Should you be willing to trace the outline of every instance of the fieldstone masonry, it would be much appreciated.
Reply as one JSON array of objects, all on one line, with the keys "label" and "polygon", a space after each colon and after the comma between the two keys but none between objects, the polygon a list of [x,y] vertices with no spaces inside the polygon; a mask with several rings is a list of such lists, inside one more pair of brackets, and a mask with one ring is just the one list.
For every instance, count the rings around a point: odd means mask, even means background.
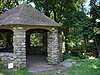
[{"label": "fieldstone masonry", "polygon": [[[47,48],[48,54],[48,63],[51,64],[58,64],[62,59],[61,60],[62,56],[61,54],[62,54],[61,50],[62,51],[60,47],[61,47],[61,40],[60,42],[61,38],[60,40],[61,36],[58,34],[58,30],[54,28],[51,28],[53,29],[49,32],[48,33],[48,50]],[[58,37],[59,37],[59,38],[58,39]]]},{"label": "fieldstone masonry", "polygon": [[15,60],[13,58],[14,54],[12,53],[0,53],[0,57],[1,61],[0,62],[2,62],[4,67],[7,68],[8,63],[11,63]]},{"label": "fieldstone masonry", "polygon": [[25,47],[26,34],[24,29],[22,28],[24,27],[14,27],[13,30],[14,34],[13,39],[13,44],[15,57],[14,62],[15,66],[18,66],[16,67],[21,66],[26,66],[26,47],[25,49],[26,45]]},{"label": "fieldstone masonry", "polygon": [[[13,39],[13,53],[0,53],[0,57],[2,61],[3,61],[5,66],[7,67],[8,63],[14,63],[14,67],[24,66],[25,68],[26,64],[26,43],[25,45],[26,41],[26,30],[22,27],[13,27],[13,34],[14,32]],[[47,52],[48,58],[47,56],[48,64],[57,64],[61,62],[62,60],[62,36],[61,32],[57,31],[59,30],[55,28],[50,28],[52,29],[48,32],[46,33],[48,33],[47,44]]]}]

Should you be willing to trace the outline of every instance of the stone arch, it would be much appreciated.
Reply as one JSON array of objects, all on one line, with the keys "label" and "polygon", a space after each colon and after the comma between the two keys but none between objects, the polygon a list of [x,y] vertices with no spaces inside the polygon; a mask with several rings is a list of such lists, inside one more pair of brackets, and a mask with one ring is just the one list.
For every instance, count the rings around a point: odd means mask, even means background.
[{"label": "stone arch", "polygon": [[0,29],[0,52],[13,52],[13,31],[9,29]]}]

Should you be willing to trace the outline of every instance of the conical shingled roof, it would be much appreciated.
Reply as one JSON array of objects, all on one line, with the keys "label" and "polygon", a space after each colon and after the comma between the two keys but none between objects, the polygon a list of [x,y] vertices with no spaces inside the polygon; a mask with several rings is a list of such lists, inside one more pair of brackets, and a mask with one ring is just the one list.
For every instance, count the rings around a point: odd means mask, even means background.
[{"label": "conical shingled roof", "polygon": [[26,4],[22,4],[18,6],[13,8],[14,9],[11,9],[5,12],[0,15],[0,25],[17,25],[15,24],[19,25],[17,24],[26,25],[34,25],[49,26],[60,26],[60,25],[46,16],[40,12],[36,9],[31,6],[31,5]]}]

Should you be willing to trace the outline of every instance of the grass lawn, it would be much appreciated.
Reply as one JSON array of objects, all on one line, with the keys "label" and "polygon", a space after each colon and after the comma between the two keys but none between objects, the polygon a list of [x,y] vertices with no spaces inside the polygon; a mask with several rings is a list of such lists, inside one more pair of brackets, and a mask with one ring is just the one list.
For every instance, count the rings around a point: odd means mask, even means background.
[{"label": "grass lawn", "polygon": [[47,74],[32,74],[28,72],[26,71],[28,70],[22,69],[18,69],[18,70],[14,72],[15,71],[0,71],[0,75],[100,75],[100,60],[96,59],[91,59],[93,60],[84,59],[86,60],[79,60],[79,66],[69,67],[71,68],[65,68],[64,70],[56,72],[54,72]]},{"label": "grass lawn", "polygon": [[22,70],[13,71],[9,70],[11,71],[5,70],[7,71],[2,70],[4,71],[0,71],[0,75],[33,75],[31,73],[27,72],[28,71],[24,69]]},{"label": "grass lawn", "polygon": [[62,73],[67,71],[68,73],[66,74],[71,75],[100,75],[100,60],[81,60],[79,66],[75,67],[71,67],[66,69],[62,71]]}]

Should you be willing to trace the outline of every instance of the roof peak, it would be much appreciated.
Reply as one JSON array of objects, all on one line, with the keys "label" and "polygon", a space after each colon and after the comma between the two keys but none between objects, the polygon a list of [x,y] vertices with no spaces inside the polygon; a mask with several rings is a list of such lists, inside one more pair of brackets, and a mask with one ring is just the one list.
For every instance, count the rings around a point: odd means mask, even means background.
[{"label": "roof peak", "polygon": [[36,25],[51,26],[61,26],[59,24],[49,18],[45,15],[40,12],[36,9],[34,8],[29,4],[24,3],[22,4],[17,6],[5,12],[0,15],[0,25],[3,25],[12,24],[10,25],[15,24],[21,24],[26,25],[24,24],[29,25]]}]

